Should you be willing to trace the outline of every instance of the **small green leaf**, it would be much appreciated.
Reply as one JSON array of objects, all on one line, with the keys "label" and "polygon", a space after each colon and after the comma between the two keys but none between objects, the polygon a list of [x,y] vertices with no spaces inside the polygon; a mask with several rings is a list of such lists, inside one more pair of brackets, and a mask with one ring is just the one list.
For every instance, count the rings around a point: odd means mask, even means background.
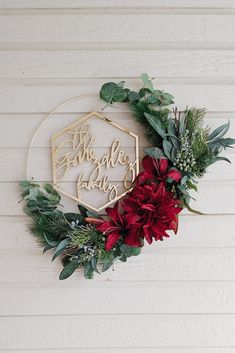
[{"label": "small green leaf", "polygon": [[188,188],[191,189],[195,190],[197,192],[198,191],[197,186],[190,181],[188,179],[187,184]]},{"label": "small green leaf", "polygon": [[114,93],[117,87],[117,84],[113,82],[108,82],[110,83],[106,83],[101,87],[100,94],[100,98],[106,102],[110,104],[111,104],[113,103],[113,99]]},{"label": "small green leaf", "polygon": [[78,203],[78,208],[80,212],[83,217],[87,217],[88,215],[87,216],[88,210],[88,209],[83,206],[79,204]]},{"label": "small green leaf", "polygon": [[231,164],[231,162],[228,158],[224,157],[220,156],[222,157],[217,157],[213,158],[209,165],[211,165],[217,162],[218,161],[225,161]]},{"label": "small green leaf", "polygon": [[56,260],[54,259],[56,258],[61,254],[70,243],[72,241],[68,238],[66,238],[60,242],[57,246],[55,250],[54,254],[52,258],[52,261]]},{"label": "small green leaf", "polygon": [[116,85],[119,87],[124,88],[125,82],[126,81],[121,81]]},{"label": "small green leaf", "polygon": [[19,187],[26,188],[31,187],[32,186],[31,182],[30,182],[27,180],[22,180],[24,181],[20,181],[19,185],[21,186]]},{"label": "small green leaf", "polygon": [[118,85],[114,91],[113,96],[113,102],[124,102],[127,96],[127,94],[126,90],[121,87],[118,87]]},{"label": "small green leaf", "polygon": [[141,76],[141,80],[142,80],[145,85],[149,80],[148,74],[144,73],[143,72]]},{"label": "small green leaf", "polygon": [[57,245],[61,242],[60,241],[50,240],[46,234],[45,232],[44,234],[44,238],[46,242],[50,247],[51,245],[51,248],[53,248],[57,246],[59,246]]},{"label": "small green leaf", "polygon": [[65,265],[59,276],[59,279],[62,280],[66,279],[73,274],[74,271],[78,268],[79,264],[77,259],[74,259],[69,262],[69,263]]},{"label": "small green leaf", "polygon": [[144,152],[151,157],[157,159],[163,158],[164,154],[164,152],[160,149],[156,147],[152,147],[145,149]]},{"label": "small green leaf", "polygon": [[102,272],[104,272],[108,270],[113,264],[113,259],[108,259],[104,261],[102,267]]},{"label": "small green leaf", "polygon": [[131,91],[128,96],[129,101],[132,102],[137,101],[140,97],[138,93],[133,91]]},{"label": "small green leaf", "polygon": [[219,137],[220,138],[224,136],[227,132],[228,131],[230,126],[230,122],[228,120],[228,122],[220,126],[213,131],[208,137],[208,141],[212,141],[213,139],[217,137],[217,138]]},{"label": "small green leaf", "polygon": [[99,273],[98,269],[97,268],[97,259],[94,255],[91,259],[91,265],[94,271],[98,273]]},{"label": "small green leaf", "polygon": [[57,194],[56,190],[54,188],[51,184],[47,183],[48,184],[44,184],[44,187],[48,194],[49,193],[56,193]]},{"label": "small green leaf", "polygon": [[87,261],[84,266],[84,274],[85,278],[90,279],[92,278],[94,270],[90,262],[88,261]]},{"label": "small green leaf", "polygon": [[183,185],[187,182],[188,178],[188,177],[186,174],[181,180],[180,184]]},{"label": "small green leaf", "polygon": [[235,144],[235,139],[231,138],[220,138],[215,140],[212,142],[217,143],[224,147],[231,147],[231,145]]},{"label": "small green leaf", "polygon": [[183,135],[185,130],[186,124],[185,125],[186,119],[186,114],[184,114],[184,115],[180,117],[179,122],[179,132],[182,136]]},{"label": "small green leaf", "polygon": [[129,246],[125,244],[122,244],[120,247],[121,252],[122,250],[123,256],[124,254],[127,258],[133,256],[138,256],[141,252],[141,247],[135,247]]},{"label": "small green leaf", "polygon": [[146,118],[149,123],[160,136],[163,137],[166,133],[166,132],[162,126],[161,123],[158,118],[153,115],[148,113],[144,113],[144,114]]},{"label": "small green leaf", "polygon": [[163,141],[163,149],[165,154],[169,160],[172,160],[171,151],[172,153],[172,146],[170,142],[168,142],[165,138]]},{"label": "small green leaf", "polygon": [[44,253],[49,250],[53,248],[54,248],[54,246],[48,245],[46,245],[43,249],[43,253]]}]

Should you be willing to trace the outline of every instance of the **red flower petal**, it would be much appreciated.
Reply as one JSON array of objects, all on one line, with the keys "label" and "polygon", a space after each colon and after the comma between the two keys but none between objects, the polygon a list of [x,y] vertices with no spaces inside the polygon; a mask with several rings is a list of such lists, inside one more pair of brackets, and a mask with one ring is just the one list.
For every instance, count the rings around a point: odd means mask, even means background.
[{"label": "red flower petal", "polygon": [[168,160],[166,159],[162,159],[164,158],[160,159],[158,165],[159,163],[159,174],[160,176],[164,176],[166,174],[168,167]]},{"label": "red flower petal", "polygon": [[106,246],[106,250],[108,251],[112,250],[111,249],[117,242],[120,238],[120,234],[116,231],[109,233],[108,238],[107,236]]},{"label": "red flower petal", "polygon": [[96,225],[96,229],[101,232],[103,233],[107,233],[106,232],[112,229],[112,224],[108,221],[104,221],[102,224]]},{"label": "red flower petal", "polygon": [[151,244],[152,242],[152,231],[150,227],[146,225],[143,227],[144,233],[144,235],[148,243]]},{"label": "red flower petal", "polygon": [[124,239],[124,244],[135,247],[141,247],[142,245],[139,235],[139,228],[133,227],[131,227]]},{"label": "red flower petal", "polygon": [[118,211],[119,204],[117,201],[114,206],[115,207],[110,207],[105,209],[106,212],[109,217],[116,223],[120,222],[119,212]]},{"label": "red flower petal", "polygon": [[144,170],[149,174],[152,175],[154,175],[155,169],[155,167],[153,163],[153,159],[149,156],[145,156],[142,161],[142,165]]},{"label": "red flower petal", "polygon": [[180,172],[176,169],[174,168],[170,168],[167,174],[168,177],[176,181],[177,182],[179,182],[181,180],[182,176]]}]

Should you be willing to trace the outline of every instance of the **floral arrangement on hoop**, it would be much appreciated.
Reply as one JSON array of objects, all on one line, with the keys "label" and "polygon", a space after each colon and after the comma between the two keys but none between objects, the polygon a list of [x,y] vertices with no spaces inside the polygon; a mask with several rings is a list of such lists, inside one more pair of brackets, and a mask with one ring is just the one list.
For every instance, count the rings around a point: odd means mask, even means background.
[{"label": "floral arrangement on hoop", "polygon": [[116,83],[110,82],[103,85],[100,91],[100,98],[109,105],[118,102],[123,102],[129,105],[135,118],[143,125],[147,139],[153,146],[145,150],[146,154],[142,161],[143,169],[137,176],[132,189],[121,201],[115,203],[113,207],[106,208],[106,216],[102,217],[98,214],[90,211],[78,204],[79,213],[64,213],[60,204],[61,197],[51,184],[46,184],[42,187],[30,181],[23,181],[19,184],[23,189],[22,198],[25,202],[25,211],[32,219],[31,232],[35,234],[44,248],[44,252],[50,249],[54,249],[53,260],[59,256],[62,257],[63,268],[60,274],[59,279],[66,279],[78,268],[84,268],[84,276],[92,279],[94,272],[104,272],[113,265],[114,261],[118,260],[126,262],[128,257],[139,255],[145,242],[151,244],[153,240],[162,241],[164,237],[169,237],[168,230],[177,233],[178,225],[178,214],[185,208],[192,212],[199,213],[190,207],[190,190],[197,190],[197,182],[206,172],[209,166],[218,161],[224,161],[231,162],[227,158],[220,156],[222,150],[232,147],[235,143],[235,139],[224,137],[229,129],[229,121],[211,132],[209,127],[204,125],[205,110],[192,107],[180,113],[175,107],[172,111],[169,106],[174,103],[172,94],[153,88],[152,79],[146,74],[142,74],[143,87],[137,92],[124,87],[125,82]]}]

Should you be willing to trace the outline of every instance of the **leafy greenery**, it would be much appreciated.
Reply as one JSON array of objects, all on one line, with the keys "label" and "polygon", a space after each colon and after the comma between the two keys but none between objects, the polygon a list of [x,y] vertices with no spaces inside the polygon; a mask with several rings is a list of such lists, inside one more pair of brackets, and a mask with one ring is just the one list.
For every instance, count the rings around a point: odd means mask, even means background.
[{"label": "leafy greenery", "polygon": [[30,226],[32,233],[37,236],[40,243],[44,248],[44,252],[51,249],[55,249],[51,261],[62,255],[62,262],[64,266],[59,277],[62,281],[72,275],[77,268],[84,268],[84,276],[92,279],[94,272],[104,272],[113,265],[114,262],[119,259],[122,261],[128,257],[135,256],[141,252],[139,248],[126,247],[120,243],[114,248],[108,252],[105,249],[106,238],[101,232],[97,231],[95,227],[87,221],[91,217],[99,218],[99,216],[91,212],[79,204],[79,213],[63,213],[60,204],[60,196],[51,184],[45,184],[42,188],[40,185],[27,181],[23,181],[19,184],[23,190],[22,194],[22,198],[25,202],[25,212],[32,217],[32,223]]},{"label": "leafy greenery", "polygon": [[[109,104],[116,102],[124,102],[128,103],[136,118],[144,127],[147,138],[153,147],[147,148],[144,152],[155,159],[165,158],[169,160],[170,166],[178,169],[181,173],[183,177],[180,184],[170,186],[175,192],[178,198],[182,199],[183,205],[192,211],[189,205],[191,197],[189,193],[190,189],[197,190],[197,180],[205,174],[209,166],[218,161],[223,161],[230,162],[228,159],[220,155],[223,150],[227,148],[231,148],[235,143],[235,139],[223,137],[228,131],[230,126],[229,122],[224,124],[211,132],[208,126],[204,127],[205,109],[189,108],[182,112],[178,112],[177,109],[169,110],[169,105],[173,104],[173,95],[160,90],[156,90],[153,85],[153,79],[144,73],[140,76],[144,86],[137,92],[124,88],[124,83],[122,80],[121,84],[107,83],[101,88],[100,97]],[[120,99],[120,95],[116,97],[115,95],[117,88],[124,90],[123,99]],[[109,96],[105,95],[104,92],[109,86]]]}]

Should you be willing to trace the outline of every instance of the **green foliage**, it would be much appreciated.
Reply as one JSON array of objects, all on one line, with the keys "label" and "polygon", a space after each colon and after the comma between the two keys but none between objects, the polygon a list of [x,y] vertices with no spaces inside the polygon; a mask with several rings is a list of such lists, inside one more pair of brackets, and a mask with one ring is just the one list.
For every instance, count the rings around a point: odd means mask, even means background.
[{"label": "green foliage", "polygon": [[128,257],[136,255],[141,251],[135,248],[127,248],[120,243],[108,253],[105,248],[106,238],[101,232],[97,231],[94,225],[87,223],[87,217],[100,218],[96,213],[91,212],[81,205],[78,206],[80,213],[63,213],[59,207],[60,197],[51,184],[45,184],[42,188],[40,185],[27,181],[22,181],[19,185],[23,188],[22,197],[25,201],[25,212],[32,217],[31,232],[36,235],[39,241],[44,248],[44,252],[54,248],[53,261],[58,257],[62,257],[63,269],[58,277],[62,280],[67,278],[72,275],[77,268],[84,268],[84,276],[92,279],[94,272],[104,272],[113,265],[114,261],[118,259],[122,261]]}]

